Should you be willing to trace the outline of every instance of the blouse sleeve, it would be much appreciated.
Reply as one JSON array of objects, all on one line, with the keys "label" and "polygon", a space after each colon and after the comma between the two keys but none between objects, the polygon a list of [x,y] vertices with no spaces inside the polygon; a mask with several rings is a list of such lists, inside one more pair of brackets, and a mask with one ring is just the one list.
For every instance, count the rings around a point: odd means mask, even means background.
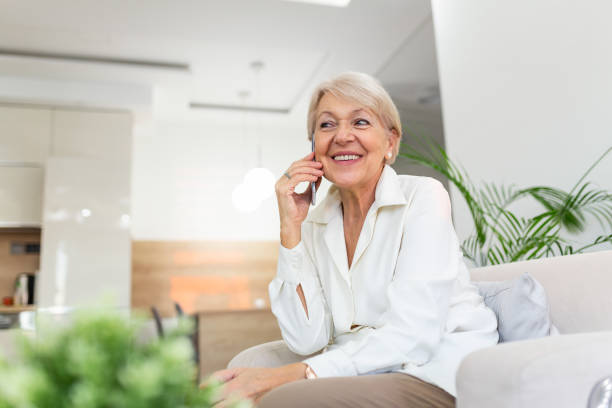
[{"label": "blouse sleeve", "polygon": [[371,330],[361,339],[335,347],[327,352],[305,360],[319,377],[358,375],[376,371],[391,371],[405,364],[423,365],[429,361],[437,348],[444,330],[451,296],[462,258],[457,237],[452,224],[449,196],[443,186],[433,179],[427,179],[425,183],[419,187],[405,216],[403,227],[403,235],[393,278],[386,291],[388,308],[384,315],[382,327]]},{"label": "blouse sleeve", "polygon": [[[300,355],[308,355],[320,350],[329,343],[331,332],[331,316],[325,301],[315,266],[303,240],[295,247],[289,250],[281,245],[280,249],[276,276],[269,285],[269,294],[272,311],[277,318],[281,331],[282,336],[289,349]],[[295,288],[301,283],[308,311],[308,317]]]}]

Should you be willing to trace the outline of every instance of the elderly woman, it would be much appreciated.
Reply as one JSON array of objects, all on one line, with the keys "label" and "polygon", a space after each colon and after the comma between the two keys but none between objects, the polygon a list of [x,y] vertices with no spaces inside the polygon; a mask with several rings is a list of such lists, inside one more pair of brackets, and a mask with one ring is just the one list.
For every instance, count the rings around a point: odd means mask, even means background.
[{"label": "elderly woman", "polygon": [[[442,184],[432,178],[399,175],[389,166],[398,154],[401,131],[399,114],[388,94],[374,78],[360,73],[346,73],[318,86],[312,97],[308,115],[308,134],[315,138],[315,153],[294,162],[276,184],[281,227],[281,242],[277,275],[268,287],[272,309],[278,320],[285,343],[293,353],[308,357],[299,362],[276,368],[238,368],[218,372],[216,376],[227,382],[227,389],[255,399],[263,407],[454,407],[455,374],[461,360],[471,351],[497,343],[496,319],[471,282],[452,223],[449,197]],[[302,182],[320,182],[322,176],[333,184],[323,202],[310,212],[311,192],[295,193],[295,187]]]}]

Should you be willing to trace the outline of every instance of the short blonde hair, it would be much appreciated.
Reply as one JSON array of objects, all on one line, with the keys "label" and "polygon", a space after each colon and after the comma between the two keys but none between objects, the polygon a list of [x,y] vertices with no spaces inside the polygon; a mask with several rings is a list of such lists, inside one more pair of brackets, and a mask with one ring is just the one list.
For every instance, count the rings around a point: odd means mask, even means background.
[{"label": "short blonde hair", "polygon": [[321,83],[314,91],[312,95],[308,111],[307,122],[308,138],[310,139],[315,126],[315,114],[320,101],[327,92],[336,97],[348,100],[359,104],[369,109],[376,114],[389,131],[395,130],[399,137],[392,153],[392,157],[386,160],[387,164],[392,164],[395,160],[399,151],[399,143],[401,140],[402,133],[400,116],[396,106],[387,92],[382,86],[379,81],[367,74],[356,72],[348,72],[340,74],[336,77]]}]

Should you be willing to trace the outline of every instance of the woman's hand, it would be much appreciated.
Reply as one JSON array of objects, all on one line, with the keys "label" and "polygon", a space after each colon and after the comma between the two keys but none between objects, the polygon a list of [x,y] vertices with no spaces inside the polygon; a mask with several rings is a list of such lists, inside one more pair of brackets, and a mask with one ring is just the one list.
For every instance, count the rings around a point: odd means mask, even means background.
[{"label": "woman's hand", "polygon": [[232,396],[251,399],[256,403],[265,393],[283,384],[305,378],[306,363],[296,363],[274,368],[232,368],[215,372],[211,376],[225,384],[222,394],[222,400],[219,406],[223,406],[225,401],[230,401]]},{"label": "woman's hand", "polygon": [[312,161],[315,153],[311,153],[303,158],[293,163],[287,171],[277,182],[275,186],[279,210],[281,229],[281,244],[286,248],[292,248],[300,242],[301,238],[301,225],[307,215],[311,200],[311,188],[300,194],[295,193],[295,189],[298,184],[302,182],[316,182],[316,188],[319,187],[323,174],[321,162]]}]

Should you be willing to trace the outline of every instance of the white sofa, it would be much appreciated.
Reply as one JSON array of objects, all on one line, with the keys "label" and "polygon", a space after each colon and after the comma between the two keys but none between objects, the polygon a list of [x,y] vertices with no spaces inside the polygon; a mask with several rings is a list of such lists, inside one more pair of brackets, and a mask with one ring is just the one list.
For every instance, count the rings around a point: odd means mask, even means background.
[{"label": "white sofa", "polygon": [[[483,349],[468,355],[462,363],[457,374],[457,408],[507,408],[542,407],[569,408],[586,407],[590,391],[601,378],[612,375],[612,250],[598,252],[544,259],[473,269],[471,273],[473,281],[494,281],[510,279],[525,272],[529,273],[544,286],[549,300],[552,320],[562,335],[531,340],[506,343]],[[282,340],[256,346],[243,351],[231,360],[228,367],[247,366],[277,366],[299,361],[306,357],[291,353]]]}]

